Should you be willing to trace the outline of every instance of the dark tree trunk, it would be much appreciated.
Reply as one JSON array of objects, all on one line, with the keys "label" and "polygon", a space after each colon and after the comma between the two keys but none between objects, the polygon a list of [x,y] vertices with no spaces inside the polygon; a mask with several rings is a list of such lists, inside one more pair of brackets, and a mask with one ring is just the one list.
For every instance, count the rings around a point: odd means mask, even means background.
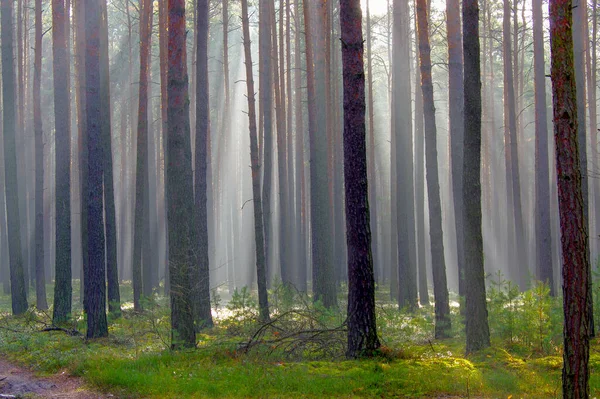
[{"label": "dark tree trunk", "polygon": [[375,288],[369,214],[366,145],[365,107],[365,81],[363,59],[364,45],[363,40],[360,4],[360,0],[340,0],[340,15],[344,92],[344,175],[346,198],[346,226],[348,250],[348,344],[347,357],[354,358],[372,354],[381,345],[377,336],[375,313]]},{"label": "dark tree trunk", "polygon": [[196,132],[195,165],[195,217],[197,240],[195,254],[196,259],[192,265],[191,275],[194,318],[197,329],[212,326],[210,296],[208,224],[207,193],[207,168],[209,160],[207,155],[210,131],[209,108],[208,52],[209,16],[209,0],[197,0],[197,28],[196,99]]},{"label": "dark tree trunk", "polygon": [[[582,184],[583,208],[583,213],[587,231],[589,232],[590,223],[589,210],[589,181],[587,155],[586,112],[586,95],[585,72],[585,50],[588,46],[588,35],[585,26],[587,22],[587,2],[582,1],[575,6],[573,13],[573,20],[575,28],[573,32],[574,60],[576,87],[576,91],[578,127],[578,142]],[[590,333],[592,337],[595,335],[593,319],[593,308],[592,291],[591,286],[588,290],[589,299],[588,302],[588,315],[590,319]],[[588,267],[588,283],[592,285],[591,270]],[[590,264],[590,254],[588,245],[587,259]]]},{"label": "dark tree trunk", "polygon": [[[332,243],[331,209],[328,190],[327,157],[326,108],[325,93],[320,93],[320,99],[317,93],[317,86],[324,90],[325,82],[325,63],[323,58],[317,66],[315,53],[327,50],[322,42],[318,50],[314,43],[312,25],[313,19],[317,12],[323,12],[309,2],[304,1],[304,13],[306,42],[307,81],[310,157],[310,207],[312,247],[312,265],[313,301],[321,301],[326,308],[332,308],[337,306],[336,291],[331,243]],[[318,7],[326,7],[322,5]]]},{"label": "dark tree trunk", "polygon": [[581,399],[589,397],[589,338],[589,269],[587,225],[585,221],[581,163],[578,145],[578,112],[575,75],[573,40],[573,4],[571,0],[551,0],[549,4],[551,53],[551,69],[554,129],[561,234],[564,320],[564,328],[563,369],[562,373],[563,395],[564,399]]},{"label": "dark tree trunk", "polygon": [[250,143],[254,218],[255,241],[256,251],[256,263],[260,319],[267,322],[270,318],[267,292],[266,271],[265,246],[263,231],[263,213],[260,186],[260,163],[258,145],[254,91],[254,84],[252,68],[251,47],[248,10],[247,0],[241,0],[244,49],[247,90]]},{"label": "dark tree trunk", "polygon": [[35,42],[33,96],[33,118],[35,141],[35,255],[36,305],[38,309],[44,310],[48,309],[46,294],[46,281],[44,265],[44,214],[43,203],[44,181],[44,154],[43,133],[41,109],[41,79],[42,47],[42,7],[41,0],[36,0],[35,5]]},{"label": "dark tree trunk", "polygon": [[83,177],[88,181],[87,191],[83,193],[87,210],[88,245],[87,252],[88,263],[85,269],[84,299],[84,308],[87,314],[87,338],[96,338],[108,336],[108,330],[106,314],[106,294],[105,243],[103,211],[103,171],[104,160],[102,134],[102,123],[100,61],[100,27],[101,11],[99,2],[92,1],[86,3],[85,12],[86,42],[85,62],[87,143],[88,151],[88,161],[87,176]]},{"label": "dark tree trunk", "polygon": [[271,15],[273,4],[273,0],[260,0],[259,5],[259,101],[263,132],[263,159],[262,202],[264,226],[265,266],[267,269],[267,284],[270,280],[272,264],[270,254],[272,241],[271,234],[271,198],[272,176],[273,128],[272,124],[273,118],[272,114],[273,104],[273,83],[271,58],[272,52],[272,36]]},{"label": "dark tree trunk", "polygon": [[104,205],[105,219],[107,288],[109,312],[115,316],[121,315],[118,269],[117,260],[117,247],[114,182],[113,177],[112,140],[111,127],[111,107],[109,61],[108,34],[108,20],[106,0],[100,0],[101,9],[100,66],[100,83],[102,134],[102,138],[104,154]]},{"label": "dark tree trunk", "polygon": [[134,237],[133,270],[134,311],[142,311],[142,306],[140,299],[144,292],[144,274],[148,274],[149,269],[142,266],[150,263],[149,253],[142,254],[143,243],[151,238],[147,235],[149,231],[148,204],[149,194],[148,187],[149,183],[148,174],[148,95],[151,34],[152,2],[148,0],[142,0],[140,14],[140,62],[139,97],[137,140],[136,182],[135,201],[135,216]]},{"label": "dark tree trunk", "polygon": [[552,243],[550,213],[549,161],[548,148],[548,139],[549,133],[547,123],[544,50],[542,0],[532,0],[534,61],[535,129],[536,140],[535,155],[535,173],[536,213],[535,217],[536,229],[536,247],[537,275],[539,280],[547,284],[550,289],[550,295],[555,295],[553,268],[552,261]]},{"label": "dark tree trunk", "polygon": [[24,313],[28,307],[21,247],[21,240],[17,180],[17,168],[15,136],[16,132],[15,119],[16,109],[15,80],[13,50],[13,11],[12,0],[2,0],[0,7],[1,15],[1,46],[2,56],[3,122],[5,178],[6,208],[8,233],[12,311],[14,315]]},{"label": "dark tree trunk", "polygon": [[410,56],[409,11],[408,0],[394,0],[393,15],[393,87],[393,134],[395,135],[396,181],[395,199],[391,201],[397,208],[397,212],[398,268],[397,279],[399,283],[399,307],[414,310],[417,306],[417,280],[414,244],[415,238],[413,162],[411,92],[410,85]]},{"label": "dark tree trunk", "polygon": [[196,343],[194,326],[190,276],[190,266],[193,261],[192,253],[196,246],[190,239],[195,228],[193,221],[193,182],[191,158],[190,128],[186,42],[185,0],[169,0],[168,5],[168,89],[167,93],[168,103],[167,178],[168,198],[169,261],[171,320],[171,349],[193,348]]},{"label": "dark tree trunk", "polygon": [[481,86],[478,0],[463,0],[462,18],[463,24],[464,82],[464,134],[463,185],[464,221],[465,279],[465,302],[466,352],[471,353],[490,346],[490,338],[487,314],[485,283],[482,229],[481,194]]},{"label": "dark tree trunk", "polygon": [[425,123],[425,139],[427,183],[429,203],[431,252],[435,306],[435,338],[449,338],[451,328],[449,302],[444,254],[441,207],[438,170],[437,145],[437,133],[435,121],[435,114],[429,38],[429,29],[427,5],[425,0],[417,0],[417,14],[421,76],[421,84],[423,95],[423,100]]},{"label": "dark tree trunk", "polygon": [[449,84],[448,88],[449,96],[449,123],[452,188],[452,193],[454,205],[455,227],[456,246],[459,288],[459,295],[464,297],[464,238],[462,188],[464,128],[463,57],[460,16],[460,0],[446,0],[447,33],[448,41]]},{"label": "dark tree trunk", "polygon": [[[425,216],[424,212],[425,204],[425,183],[426,185],[424,170],[425,166],[424,157],[425,153],[424,132],[423,97],[422,90],[415,90],[415,156],[414,160],[415,170],[415,201],[416,219],[415,223],[417,247],[416,250],[417,254],[419,299],[422,306],[430,306],[427,276],[426,247],[425,242]],[[420,78],[420,64],[419,57],[415,57],[415,82],[419,82]],[[418,52],[418,34],[415,41],[415,52]],[[415,13],[414,17],[415,27],[417,22]]]},{"label": "dark tree trunk", "polygon": [[69,55],[67,46],[66,27],[65,21],[67,17],[64,0],[53,0],[53,56],[55,135],[55,176],[56,198],[55,208],[56,230],[56,250],[54,300],[53,323],[60,323],[65,321],[70,317],[72,288],[71,283],[71,216],[70,193],[70,144],[71,140],[70,125],[70,99],[67,78],[69,71]]}]

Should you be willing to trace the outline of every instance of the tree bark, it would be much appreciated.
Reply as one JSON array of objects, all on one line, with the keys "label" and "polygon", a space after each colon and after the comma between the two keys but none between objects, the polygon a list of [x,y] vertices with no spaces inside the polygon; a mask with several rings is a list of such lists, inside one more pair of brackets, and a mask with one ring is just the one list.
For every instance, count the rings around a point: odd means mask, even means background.
[{"label": "tree bark", "polygon": [[195,196],[195,217],[197,241],[195,254],[196,258],[191,270],[192,288],[192,296],[194,304],[194,320],[196,324],[196,329],[211,327],[213,323],[211,314],[210,293],[208,222],[207,195],[207,168],[209,160],[207,156],[210,132],[208,62],[209,8],[209,0],[197,0],[197,27],[196,100]]},{"label": "tree bark", "polygon": [[87,210],[88,248],[84,255],[89,259],[85,271],[84,296],[84,308],[87,314],[87,338],[96,338],[108,336],[108,330],[106,314],[106,295],[105,242],[103,212],[103,199],[104,151],[102,137],[102,112],[100,95],[101,91],[100,62],[100,25],[101,11],[99,2],[92,1],[86,3],[85,12],[86,41],[85,62],[87,147],[88,151],[88,163],[87,174],[84,178],[88,183],[87,189],[84,193]]},{"label": "tree bark", "polygon": [[70,146],[71,139],[70,124],[70,100],[68,84],[66,78],[69,73],[69,56],[65,29],[67,16],[65,8],[64,0],[53,0],[53,50],[55,133],[55,152],[56,222],[56,255],[53,323],[60,323],[70,318],[72,289],[71,284],[71,215],[70,192]]},{"label": "tree bark", "polygon": [[193,260],[192,253],[196,245],[191,240],[194,228],[193,221],[193,180],[191,158],[190,127],[186,43],[185,0],[169,0],[168,5],[168,89],[167,93],[168,103],[167,176],[168,197],[169,263],[171,316],[171,349],[193,348],[196,343],[194,326],[190,276],[190,265]]},{"label": "tree bark", "polygon": [[24,275],[21,246],[21,240],[17,180],[17,168],[15,136],[16,132],[15,117],[15,102],[16,98],[15,87],[15,77],[13,53],[13,11],[12,0],[3,0],[0,4],[1,18],[2,85],[3,95],[3,125],[4,147],[5,182],[6,204],[9,250],[11,298],[12,311],[15,315],[24,313],[28,309],[26,289],[26,283]]},{"label": "tree bark", "polygon": [[463,35],[464,73],[464,143],[463,176],[465,273],[465,304],[466,352],[471,353],[490,346],[490,339],[486,299],[482,230],[481,195],[481,86],[478,0],[463,0],[462,11]]},{"label": "tree bark", "polygon": [[348,248],[348,347],[346,355],[350,358],[373,355],[380,345],[377,333],[375,315],[375,287],[369,215],[366,142],[365,107],[365,80],[363,60],[364,45],[362,31],[362,16],[359,0],[340,0],[340,17],[344,87],[344,175],[346,198],[346,229]]},{"label": "tree bark", "polygon": [[259,304],[259,311],[261,320],[266,323],[270,318],[266,282],[266,269],[265,248],[262,207],[262,201],[260,187],[260,163],[258,145],[254,91],[254,84],[252,68],[251,45],[249,26],[249,21],[247,0],[241,0],[242,14],[242,22],[244,46],[245,63],[247,90],[249,125],[253,198],[255,237],[256,255],[256,264]]},{"label": "tree bark", "polygon": [[565,399],[581,399],[589,397],[589,305],[589,269],[587,224],[585,217],[581,163],[578,145],[578,106],[575,73],[573,41],[573,4],[571,0],[551,0],[549,4],[551,53],[551,70],[553,105],[554,135],[556,148],[556,166],[558,185],[559,208],[561,233],[564,323],[563,372],[562,370],[563,395]]}]

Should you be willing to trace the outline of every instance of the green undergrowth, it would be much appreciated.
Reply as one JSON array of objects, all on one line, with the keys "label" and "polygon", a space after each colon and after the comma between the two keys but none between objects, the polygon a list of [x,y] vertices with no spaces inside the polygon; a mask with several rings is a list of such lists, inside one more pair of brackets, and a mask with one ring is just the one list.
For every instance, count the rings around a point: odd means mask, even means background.
[{"label": "green undergrowth", "polygon": [[[298,293],[276,286],[271,293],[273,303],[272,324],[260,325],[256,320],[256,299],[247,289],[237,290],[225,305],[218,292],[213,292],[213,313],[216,317],[215,327],[198,334],[198,349],[173,353],[169,348],[169,314],[166,298],[158,297],[145,302],[145,313],[135,314],[126,303],[122,317],[110,320],[109,338],[87,342],[81,335],[68,335],[74,330],[85,332],[85,321],[79,310],[74,311],[72,323],[64,326],[66,331],[41,332],[49,323],[49,314],[31,309],[23,317],[0,316],[0,356],[44,374],[66,372],[81,377],[92,386],[121,398],[320,398],[324,397],[411,398],[461,397],[470,398],[560,398],[562,355],[555,336],[555,304],[540,287],[522,295],[509,294],[504,286],[492,293],[490,311],[493,346],[472,356],[465,356],[461,319],[455,307],[452,316],[454,338],[442,341],[433,339],[433,310],[429,306],[410,315],[389,303],[378,302],[378,326],[383,346],[373,358],[349,362],[343,358],[345,334],[343,313],[325,309]],[[594,339],[591,350],[591,397],[600,395],[600,342]],[[510,327],[501,327],[501,320],[514,322]],[[8,302],[0,295],[0,305]],[[311,330],[324,332],[311,335]]]}]

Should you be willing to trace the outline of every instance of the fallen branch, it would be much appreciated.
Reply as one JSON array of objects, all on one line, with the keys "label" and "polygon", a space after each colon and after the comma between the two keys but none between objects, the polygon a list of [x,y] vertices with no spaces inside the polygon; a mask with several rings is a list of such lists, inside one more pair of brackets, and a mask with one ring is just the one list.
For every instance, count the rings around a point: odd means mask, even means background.
[{"label": "fallen branch", "polygon": [[59,331],[63,332],[70,336],[80,336],[82,335],[78,330],[74,329],[67,329],[59,327],[50,326],[43,329],[39,332],[44,332]]}]

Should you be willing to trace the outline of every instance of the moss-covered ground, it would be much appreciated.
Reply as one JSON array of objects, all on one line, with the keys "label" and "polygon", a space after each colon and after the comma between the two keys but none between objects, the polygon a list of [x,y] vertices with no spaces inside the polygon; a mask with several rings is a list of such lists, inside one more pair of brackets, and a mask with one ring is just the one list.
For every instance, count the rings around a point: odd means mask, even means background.
[{"label": "moss-covered ground", "polygon": [[[9,316],[9,297],[0,295],[0,356],[16,364],[26,366],[42,374],[53,374],[65,371],[82,378],[92,386],[122,398],[374,398],[559,398],[562,361],[559,318],[558,302],[540,291],[537,299],[534,292],[509,298],[507,291],[491,292],[490,315],[493,343],[492,347],[474,355],[466,356],[460,316],[453,314],[454,338],[442,341],[432,339],[432,308],[423,308],[415,315],[409,315],[385,300],[386,292],[379,293],[378,320],[383,348],[370,359],[351,361],[343,359],[343,314],[325,310],[311,304],[301,308],[293,294],[273,291],[274,319],[279,322],[261,330],[254,318],[255,310],[252,296],[243,289],[223,307],[217,292],[214,296],[215,327],[198,334],[198,349],[174,353],[169,350],[168,309],[164,298],[158,297],[148,302],[144,314],[135,314],[125,302],[123,316],[110,321],[110,337],[88,342],[81,335],[72,336],[63,331],[41,332],[49,323],[49,314],[32,309],[25,316]],[[591,397],[600,396],[600,342],[595,338],[591,350]],[[67,330],[85,331],[85,320],[76,306],[72,324],[64,326]],[[305,332],[316,329],[328,330],[318,337]],[[124,287],[124,298],[129,299],[131,289]],[[493,297],[505,293],[505,298]]]}]

